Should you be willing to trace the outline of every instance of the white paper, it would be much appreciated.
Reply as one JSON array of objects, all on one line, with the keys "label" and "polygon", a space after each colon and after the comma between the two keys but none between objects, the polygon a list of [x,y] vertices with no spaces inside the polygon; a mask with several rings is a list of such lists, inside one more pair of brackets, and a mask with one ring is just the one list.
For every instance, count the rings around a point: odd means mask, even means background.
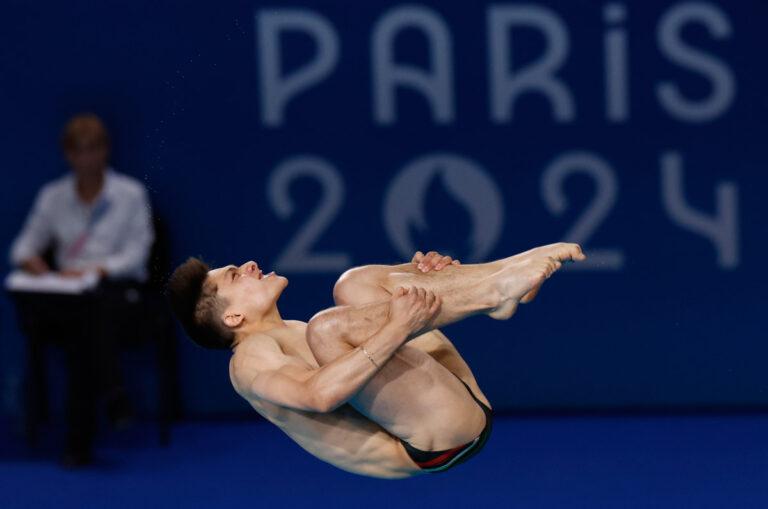
[{"label": "white paper", "polygon": [[15,270],[8,275],[5,280],[5,287],[8,291],[23,292],[67,294],[77,295],[94,288],[98,285],[99,277],[96,272],[87,272],[78,277],[63,277],[55,273],[51,273],[40,275],[33,275],[21,270]]}]

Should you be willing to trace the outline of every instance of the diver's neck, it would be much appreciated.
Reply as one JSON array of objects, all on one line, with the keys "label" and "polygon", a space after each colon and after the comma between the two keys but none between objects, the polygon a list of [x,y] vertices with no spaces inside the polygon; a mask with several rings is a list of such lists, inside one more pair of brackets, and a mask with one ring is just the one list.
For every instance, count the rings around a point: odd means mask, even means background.
[{"label": "diver's neck", "polygon": [[264,315],[246,322],[239,330],[236,334],[237,338],[236,343],[240,342],[247,337],[254,334],[263,333],[268,331],[287,327],[287,325],[281,316],[276,306],[275,306]]},{"label": "diver's neck", "polygon": [[259,332],[264,332],[268,330],[279,328],[287,327],[287,325],[280,315],[279,311],[276,306],[271,310],[271,311],[255,324],[255,328],[257,328]]}]

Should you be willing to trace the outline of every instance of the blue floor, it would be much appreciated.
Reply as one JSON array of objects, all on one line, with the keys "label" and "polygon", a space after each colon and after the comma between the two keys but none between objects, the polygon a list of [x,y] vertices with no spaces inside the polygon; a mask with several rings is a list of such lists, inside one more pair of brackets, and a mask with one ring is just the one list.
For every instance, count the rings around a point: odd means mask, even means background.
[{"label": "blue floor", "polygon": [[175,426],[172,445],[166,449],[157,445],[157,430],[151,423],[140,424],[122,435],[108,433],[101,438],[98,466],[74,472],[60,470],[51,452],[28,452],[5,431],[0,441],[0,509],[33,508],[154,508],[158,507],[201,508],[386,508],[432,507],[567,508],[768,508],[768,416],[735,416],[644,417],[498,418],[491,439],[483,453],[448,473],[397,481],[385,481],[349,475],[310,457],[274,427],[261,421],[189,422]]}]

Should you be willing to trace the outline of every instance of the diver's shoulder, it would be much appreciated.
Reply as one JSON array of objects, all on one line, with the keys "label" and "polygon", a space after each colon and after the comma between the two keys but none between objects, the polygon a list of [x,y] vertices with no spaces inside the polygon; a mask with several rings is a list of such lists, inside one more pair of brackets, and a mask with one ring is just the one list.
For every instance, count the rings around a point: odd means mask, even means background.
[{"label": "diver's shoulder", "polygon": [[243,395],[242,390],[248,386],[246,382],[253,379],[263,367],[270,358],[274,356],[274,352],[280,352],[279,346],[273,338],[263,334],[253,334],[243,339],[233,350],[233,354],[230,359],[229,365],[230,379],[237,392]]},{"label": "diver's shoulder", "polygon": [[285,324],[286,322],[287,327],[293,330],[298,330],[305,331],[307,327],[307,323],[302,321],[296,320],[284,320]]}]

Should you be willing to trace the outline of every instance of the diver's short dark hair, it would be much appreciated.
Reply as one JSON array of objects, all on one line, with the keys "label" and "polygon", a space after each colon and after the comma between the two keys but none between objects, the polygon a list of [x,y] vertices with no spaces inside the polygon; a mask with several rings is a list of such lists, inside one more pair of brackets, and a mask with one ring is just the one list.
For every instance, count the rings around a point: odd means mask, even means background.
[{"label": "diver's short dark hair", "polygon": [[200,259],[191,256],[187,261],[178,267],[169,279],[167,293],[172,309],[181,323],[187,335],[197,344],[208,349],[230,349],[235,339],[235,333],[222,322],[221,315],[227,304],[226,300],[217,295],[217,286],[206,279],[211,268]]}]

